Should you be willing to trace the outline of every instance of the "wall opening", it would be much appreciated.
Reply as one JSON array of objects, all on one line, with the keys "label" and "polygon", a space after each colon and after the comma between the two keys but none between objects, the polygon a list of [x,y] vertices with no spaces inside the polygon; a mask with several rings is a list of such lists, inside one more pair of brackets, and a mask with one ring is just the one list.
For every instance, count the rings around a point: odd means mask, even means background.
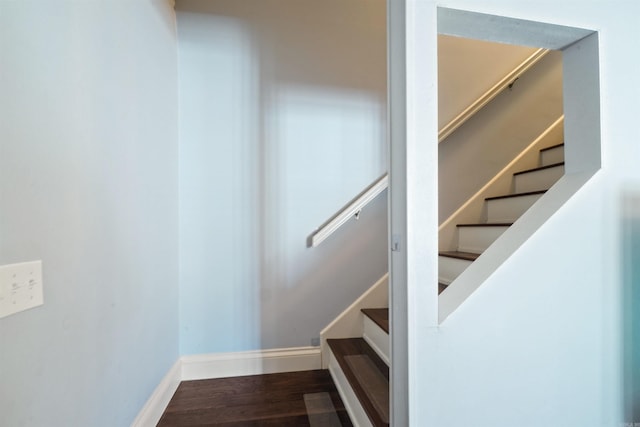
[{"label": "wall opening", "polygon": [[[449,137],[452,141],[443,140],[439,146],[440,212],[440,233],[439,282],[450,285],[440,295],[438,301],[439,321],[442,322],[497,270],[504,261],[508,258],[590,178],[601,167],[598,33],[593,31],[556,25],[443,8],[438,8],[438,36],[450,36],[471,39],[478,43],[502,43],[514,46],[548,49],[550,53],[521,77],[522,81],[515,81],[514,86],[529,84],[528,91],[544,91],[544,85],[553,86],[547,82],[536,87],[526,81],[544,65],[551,71],[554,59],[562,70],[555,70],[560,87],[555,87],[556,95],[550,94],[549,106],[540,108],[540,116],[547,125],[541,127],[544,140],[536,142],[543,148],[544,144],[551,145],[554,138],[564,143],[564,174],[556,184],[538,198],[534,205],[515,220],[493,221],[503,223],[513,223],[473,262],[456,260],[452,267],[442,255],[451,246],[460,242],[457,225],[469,222],[460,209],[482,210],[480,222],[492,222],[482,189],[475,193],[473,188],[452,204],[442,191],[455,177],[446,177],[447,173],[473,175],[473,167],[481,168],[480,163],[490,164],[493,159],[482,159],[482,150],[468,156],[470,163],[462,168],[455,164],[443,168],[443,159],[465,157],[464,151],[473,145],[459,142],[475,137],[467,128],[478,117],[473,117]],[[497,127],[497,135],[523,131],[529,123],[525,108],[520,118],[514,117],[511,122]],[[510,170],[504,177],[503,187],[509,185],[509,193],[517,192]],[[476,177],[468,179],[473,187],[481,179]],[[483,108],[494,108],[497,97]],[[496,172],[501,170],[500,165],[492,164]],[[513,107],[505,104],[506,108],[519,108],[515,102]],[[485,111],[481,110],[476,116],[484,115]],[[532,149],[530,157],[538,152]],[[534,95],[531,102],[537,102]]]}]

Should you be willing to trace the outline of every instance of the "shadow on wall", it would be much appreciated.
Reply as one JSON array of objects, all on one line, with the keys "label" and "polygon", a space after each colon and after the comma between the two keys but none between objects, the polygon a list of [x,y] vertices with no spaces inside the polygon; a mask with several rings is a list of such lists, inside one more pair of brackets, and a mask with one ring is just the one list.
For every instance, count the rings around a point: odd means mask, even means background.
[{"label": "shadow on wall", "polygon": [[623,338],[622,342],[623,348],[623,394],[624,422],[633,425],[640,422],[640,193],[625,196],[623,215],[623,247],[622,252],[623,267],[622,312]]},{"label": "shadow on wall", "polygon": [[180,94],[181,354],[192,354],[308,345],[324,326],[387,271],[386,197],[381,196],[364,211],[359,221],[352,221],[318,248],[306,249],[306,236],[386,170],[386,6],[384,1],[332,1],[290,0],[247,1],[229,0],[212,2],[187,0],[177,2]]},{"label": "shadow on wall", "polygon": [[498,96],[485,106],[438,146],[439,164],[439,225],[449,217],[557,120],[563,115],[563,76],[562,53],[558,51],[551,51],[538,63],[524,74],[519,77],[513,89],[503,90]]}]

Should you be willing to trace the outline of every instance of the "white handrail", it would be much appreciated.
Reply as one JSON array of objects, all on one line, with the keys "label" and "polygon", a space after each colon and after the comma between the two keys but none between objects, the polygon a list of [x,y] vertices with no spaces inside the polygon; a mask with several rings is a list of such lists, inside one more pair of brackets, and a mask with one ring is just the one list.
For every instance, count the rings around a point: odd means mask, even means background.
[{"label": "white handrail", "polygon": [[386,173],[378,179],[366,189],[344,207],[335,215],[309,236],[308,243],[308,247],[316,247],[342,225],[352,217],[356,217],[362,209],[388,187],[388,174]]},{"label": "white handrail", "polygon": [[453,119],[439,130],[438,137],[438,142],[441,142],[457,129],[478,111],[493,99],[506,88],[510,86],[517,78],[523,74],[545,56],[550,51],[541,47],[527,58],[492,87]]},{"label": "white handrail", "polygon": [[[540,48],[527,58],[519,65],[447,124],[440,129],[438,135],[438,142],[442,141],[452,133],[478,111],[514,82],[517,78],[528,70],[547,54],[550,50]],[[362,208],[388,187],[388,174],[384,174],[325,223],[308,237],[308,247],[316,247],[353,216],[357,216]]]}]

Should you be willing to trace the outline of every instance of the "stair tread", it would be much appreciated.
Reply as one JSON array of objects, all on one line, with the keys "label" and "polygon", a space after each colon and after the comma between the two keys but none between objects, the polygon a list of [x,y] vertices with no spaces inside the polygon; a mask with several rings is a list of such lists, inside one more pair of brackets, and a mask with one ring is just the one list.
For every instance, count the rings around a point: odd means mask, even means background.
[{"label": "stair tread", "polygon": [[448,286],[448,285],[442,283],[438,283],[438,294],[442,293]]},{"label": "stair tread", "polygon": [[328,339],[327,342],[334,356],[371,422],[375,426],[389,426],[389,368],[384,362],[366,342],[363,338],[348,338],[346,339]]},{"label": "stair tread", "polygon": [[440,254],[438,255],[451,258],[464,259],[462,260],[475,261],[480,255],[481,254],[467,252],[455,251],[442,251],[438,253]]},{"label": "stair tread", "polygon": [[517,172],[513,174],[515,176],[528,173],[536,172],[542,170],[553,168],[561,166],[564,166],[565,162],[557,162],[559,163],[555,163],[548,165],[542,166]]},{"label": "stair tread", "polygon": [[560,147],[564,146],[565,145],[564,142],[562,143],[557,144],[541,149],[540,148],[540,152],[542,152],[554,149]]},{"label": "stair tread", "polygon": [[537,191],[525,192],[521,193],[509,194],[508,195],[496,196],[485,198],[485,201],[496,200],[500,199],[511,198],[527,196],[534,195],[543,194],[548,190],[539,190]]},{"label": "stair tread", "polygon": [[375,323],[383,330],[388,334],[389,332],[389,313],[388,308],[365,308],[360,310]]},{"label": "stair tread", "polygon": [[507,222],[503,223],[481,223],[457,224],[457,227],[508,227],[514,224],[513,223]]}]

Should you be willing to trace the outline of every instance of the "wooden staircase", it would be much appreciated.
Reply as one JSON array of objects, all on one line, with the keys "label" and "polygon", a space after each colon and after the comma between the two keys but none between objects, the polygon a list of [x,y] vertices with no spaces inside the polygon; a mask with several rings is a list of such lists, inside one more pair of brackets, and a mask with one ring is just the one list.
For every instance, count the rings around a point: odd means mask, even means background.
[{"label": "wooden staircase", "polygon": [[450,284],[496,240],[527,210],[564,174],[564,144],[560,143],[540,150],[539,161],[539,166],[535,168],[513,173],[513,191],[509,194],[485,198],[485,219],[479,218],[478,224],[457,224],[457,247],[453,250],[439,252],[439,282],[441,290]]},{"label": "wooden staircase", "polygon": [[363,337],[338,339],[328,339],[327,343],[330,349],[329,370],[350,416],[354,426],[388,426],[390,413],[389,396],[389,316],[388,308],[370,308],[361,310],[363,314]]},{"label": "wooden staircase", "polygon": [[[362,337],[333,339],[325,340],[329,349],[329,370],[352,421],[355,426],[388,426],[390,421],[389,388],[390,347],[389,332],[389,312],[387,308],[362,308]],[[484,199],[485,208],[483,216],[476,224],[457,224],[457,246],[452,250],[439,252],[439,293],[443,291],[530,207],[564,174],[564,143],[540,149],[538,167],[513,173],[512,193]]]}]

